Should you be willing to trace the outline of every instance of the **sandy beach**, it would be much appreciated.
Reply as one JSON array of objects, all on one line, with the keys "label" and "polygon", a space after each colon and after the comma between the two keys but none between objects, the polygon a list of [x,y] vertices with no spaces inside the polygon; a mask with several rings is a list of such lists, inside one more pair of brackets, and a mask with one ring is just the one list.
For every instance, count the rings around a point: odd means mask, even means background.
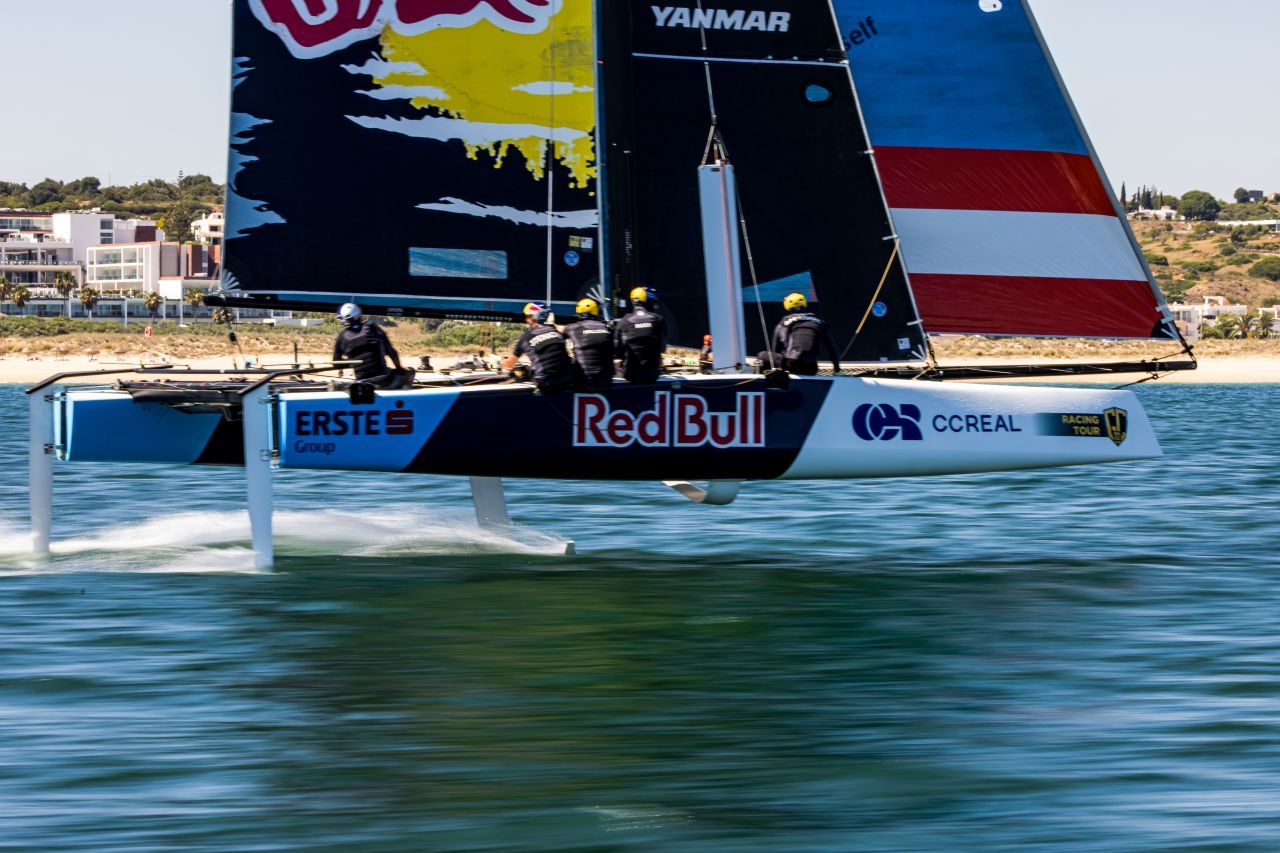
[{"label": "sandy beach", "polygon": [[[159,366],[166,362],[145,362],[139,359],[47,355],[0,357],[0,384],[32,384],[58,373],[122,369],[138,365]],[[1230,384],[1280,383],[1280,356],[1208,356],[1200,359],[1198,370],[1163,374],[1159,381],[1180,383]],[[236,358],[234,365],[230,356],[174,360],[173,364],[202,369],[231,371],[244,366],[244,359]],[[1006,365],[1027,360],[993,357],[959,357],[943,359],[943,364],[964,365]],[[1059,382],[1112,382],[1112,376],[1078,377],[991,380],[983,381]],[[254,365],[288,367],[292,362],[292,355],[265,355]],[[317,353],[300,355],[301,363],[325,364],[330,355]],[[1119,374],[1113,378],[1117,383],[1142,379],[1142,374]],[[452,358],[433,357],[434,364],[443,368],[452,364]],[[67,380],[78,382],[103,381],[90,378]],[[1074,360],[1060,360],[1065,365]],[[1101,357],[1090,361],[1106,361]],[[417,360],[407,360],[407,365]]]}]

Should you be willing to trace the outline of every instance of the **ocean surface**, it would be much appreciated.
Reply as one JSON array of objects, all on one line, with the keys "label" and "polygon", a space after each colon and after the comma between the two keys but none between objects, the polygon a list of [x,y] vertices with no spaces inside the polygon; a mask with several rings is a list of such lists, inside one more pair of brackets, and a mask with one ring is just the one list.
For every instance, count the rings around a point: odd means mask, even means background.
[{"label": "ocean surface", "polygon": [[[500,540],[472,526],[464,481],[295,471],[278,476],[277,572],[252,572],[239,471],[139,465],[58,467],[54,560],[36,567],[25,560],[25,405],[17,388],[1,387],[0,598],[0,851],[230,850],[547,851],[1280,850],[1280,386],[1146,385],[1136,388],[1164,441],[1165,460],[1052,471],[910,480],[750,485],[730,508],[697,507],[658,485],[515,482],[510,490],[522,544]],[[555,556],[565,537],[578,541],[577,557]]]}]

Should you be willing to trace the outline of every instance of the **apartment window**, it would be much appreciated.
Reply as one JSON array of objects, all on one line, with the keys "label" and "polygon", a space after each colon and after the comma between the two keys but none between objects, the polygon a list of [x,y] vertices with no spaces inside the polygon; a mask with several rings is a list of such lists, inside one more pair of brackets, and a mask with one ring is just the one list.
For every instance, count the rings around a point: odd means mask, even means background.
[{"label": "apartment window", "polygon": [[100,222],[100,230],[105,231],[112,231],[114,228],[114,219],[101,219]]},{"label": "apartment window", "polygon": [[102,234],[100,240],[102,245],[109,245],[113,244],[114,240],[113,234]]}]

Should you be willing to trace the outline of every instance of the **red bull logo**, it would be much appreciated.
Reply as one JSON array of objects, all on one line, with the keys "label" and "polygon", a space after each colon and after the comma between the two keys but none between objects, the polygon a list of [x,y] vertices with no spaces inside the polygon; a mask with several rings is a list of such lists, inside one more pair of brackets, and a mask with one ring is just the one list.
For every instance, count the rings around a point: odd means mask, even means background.
[{"label": "red bull logo", "polygon": [[415,35],[443,27],[467,27],[484,19],[504,29],[519,32],[539,32],[558,10],[562,0],[249,0],[251,9],[264,26],[276,33],[299,58],[312,58],[328,54],[361,40],[375,37],[388,27],[402,35]]},{"label": "red bull logo", "polygon": [[595,394],[580,394],[575,397],[574,446],[624,448],[635,444],[651,448],[665,447],[692,448],[708,445],[717,448],[765,447],[765,394],[758,392],[739,392],[736,396],[733,411],[712,411],[705,398],[699,395],[656,392],[654,407],[638,414],[627,410],[613,410],[606,396]]}]

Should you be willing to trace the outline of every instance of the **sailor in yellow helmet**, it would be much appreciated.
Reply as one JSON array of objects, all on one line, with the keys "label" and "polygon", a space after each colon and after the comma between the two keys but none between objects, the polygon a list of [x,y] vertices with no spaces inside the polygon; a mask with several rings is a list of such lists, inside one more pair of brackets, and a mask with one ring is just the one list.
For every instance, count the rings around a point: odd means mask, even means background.
[{"label": "sailor in yellow helmet", "polygon": [[665,319],[656,311],[657,293],[651,288],[639,286],[631,290],[632,311],[619,319],[614,331],[614,348],[621,361],[623,376],[630,383],[651,383],[656,381],[662,370],[662,356],[667,346],[667,332]]},{"label": "sailor in yellow helmet", "polygon": [[759,354],[762,369],[778,368],[799,375],[816,375],[818,371],[818,359],[820,346],[826,348],[836,372],[840,371],[839,354],[825,322],[815,314],[808,310],[808,299],[802,292],[792,292],[783,298],[783,308],[787,312],[775,328],[770,349]]},{"label": "sailor in yellow helmet", "polygon": [[576,307],[576,320],[565,327],[564,332],[573,348],[573,386],[577,391],[604,392],[611,387],[614,375],[614,354],[613,331],[608,323],[602,318],[600,305],[595,299],[588,297],[580,300]]}]

